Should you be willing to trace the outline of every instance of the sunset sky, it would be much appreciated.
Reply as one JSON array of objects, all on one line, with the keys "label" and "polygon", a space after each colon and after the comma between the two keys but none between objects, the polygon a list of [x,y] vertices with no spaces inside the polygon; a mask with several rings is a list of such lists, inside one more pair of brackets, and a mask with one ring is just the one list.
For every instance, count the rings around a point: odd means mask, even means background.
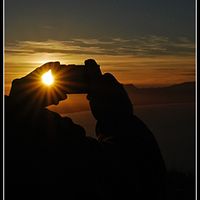
[{"label": "sunset sky", "polygon": [[59,61],[64,64],[83,64],[84,60],[90,58],[94,58],[101,66],[102,72],[111,72],[123,83],[132,83],[139,87],[160,86],[195,80],[195,0],[189,0],[97,0],[5,0],[5,92],[8,94],[12,80],[23,76],[30,72],[35,68],[48,61]]}]

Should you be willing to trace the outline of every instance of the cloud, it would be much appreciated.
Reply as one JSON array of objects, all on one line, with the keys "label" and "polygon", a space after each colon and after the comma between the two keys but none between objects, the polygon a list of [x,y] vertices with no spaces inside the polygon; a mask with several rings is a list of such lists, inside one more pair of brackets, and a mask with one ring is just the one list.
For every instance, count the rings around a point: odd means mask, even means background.
[{"label": "cloud", "polygon": [[92,52],[95,54],[103,54],[102,49],[97,46],[93,46],[87,47],[81,46],[71,41],[62,41],[52,40],[48,40],[46,41],[41,41],[43,42],[35,41],[18,41],[14,44],[8,45],[6,48],[6,53],[19,53],[17,54],[24,53],[28,53],[26,54],[33,53],[51,53],[70,54],[79,54],[83,53],[88,54]]},{"label": "cloud", "polygon": [[77,38],[69,40],[64,41],[58,40],[34,41],[17,41],[14,43],[8,43],[5,50],[7,54],[23,54],[46,53],[56,53],[68,55],[73,54],[107,55],[138,56],[147,56],[170,55],[190,55],[194,54],[195,44],[186,37],[180,37],[173,40],[167,37],[151,35],[151,36],[140,37],[136,37],[132,39],[114,38],[109,39],[105,40],[92,38],[92,39],[81,38]]},{"label": "cloud", "polygon": [[78,42],[89,45],[93,45],[104,44],[112,44],[115,42],[111,41],[102,41],[98,39],[90,39],[76,38],[77,39],[73,39],[73,41]]},{"label": "cloud", "polygon": [[112,40],[116,42],[123,42],[121,43],[126,42],[130,42],[131,40],[119,38],[113,38]]}]

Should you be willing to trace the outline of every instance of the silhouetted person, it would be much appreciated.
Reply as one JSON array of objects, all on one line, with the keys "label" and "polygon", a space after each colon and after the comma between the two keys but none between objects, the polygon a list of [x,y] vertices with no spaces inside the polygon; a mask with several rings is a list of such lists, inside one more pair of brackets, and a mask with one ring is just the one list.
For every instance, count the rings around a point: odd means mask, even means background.
[{"label": "silhouetted person", "polygon": [[165,166],[158,146],[151,132],[142,121],[135,116],[133,110],[131,102],[122,85],[110,74],[106,74],[102,75],[94,60],[85,60],[85,66],[87,70],[89,85],[89,91],[87,97],[89,101],[92,113],[97,121],[96,126],[96,133],[98,140],[86,136],[84,129],[80,126],[72,122],[70,118],[66,117],[62,117],[58,114],[47,109],[45,107],[52,104],[56,104],[61,100],[65,99],[66,95],[62,89],[57,90],[53,88],[43,93],[44,89],[41,85],[37,83],[41,73],[50,69],[59,73],[60,66],[60,62],[48,63],[37,69],[25,77],[21,79],[14,80],[11,89],[10,95],[6,97],[5,128],[5,181],[6,199],[78,199],[120,199],[130,199],[143,200],[151,199],[156,200],[164,199],[165,171]]}]

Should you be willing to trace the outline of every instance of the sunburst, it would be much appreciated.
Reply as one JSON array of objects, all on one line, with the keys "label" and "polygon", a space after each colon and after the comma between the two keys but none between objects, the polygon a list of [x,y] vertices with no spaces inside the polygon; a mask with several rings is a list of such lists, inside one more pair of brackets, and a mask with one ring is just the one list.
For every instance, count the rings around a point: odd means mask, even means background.
[{"label": "sunburst", "polygon": [[43,74],[41,78],[42,78],[42,82],[46,85],[50,86],[51,85],[54,83],[54,78],[50,69],[49,71]]}]

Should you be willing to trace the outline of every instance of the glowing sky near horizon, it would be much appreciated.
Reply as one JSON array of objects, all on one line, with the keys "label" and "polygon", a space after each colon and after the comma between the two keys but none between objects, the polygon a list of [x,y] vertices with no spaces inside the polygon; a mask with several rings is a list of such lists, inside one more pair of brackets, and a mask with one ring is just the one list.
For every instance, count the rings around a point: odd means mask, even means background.
[{"label": "glowing sky near horizon", "polygon": [[84,60],[90,58],[94,58],[101,66],[102,72],[110,72],[114,74],[118,80],[124,83],[132,83],[140,87],[151,86],[170,85],[176,83],[195,80],[195,0],[175,0],[171,1],[153,0],[104,0],[100,1],[94,0],[50,0],[46,1],[32,0],[5,0],[5,92],[8,93],[13,79],[22,77],[37,67],[49,61],[59,61],[65,64],[83,64]]}]

